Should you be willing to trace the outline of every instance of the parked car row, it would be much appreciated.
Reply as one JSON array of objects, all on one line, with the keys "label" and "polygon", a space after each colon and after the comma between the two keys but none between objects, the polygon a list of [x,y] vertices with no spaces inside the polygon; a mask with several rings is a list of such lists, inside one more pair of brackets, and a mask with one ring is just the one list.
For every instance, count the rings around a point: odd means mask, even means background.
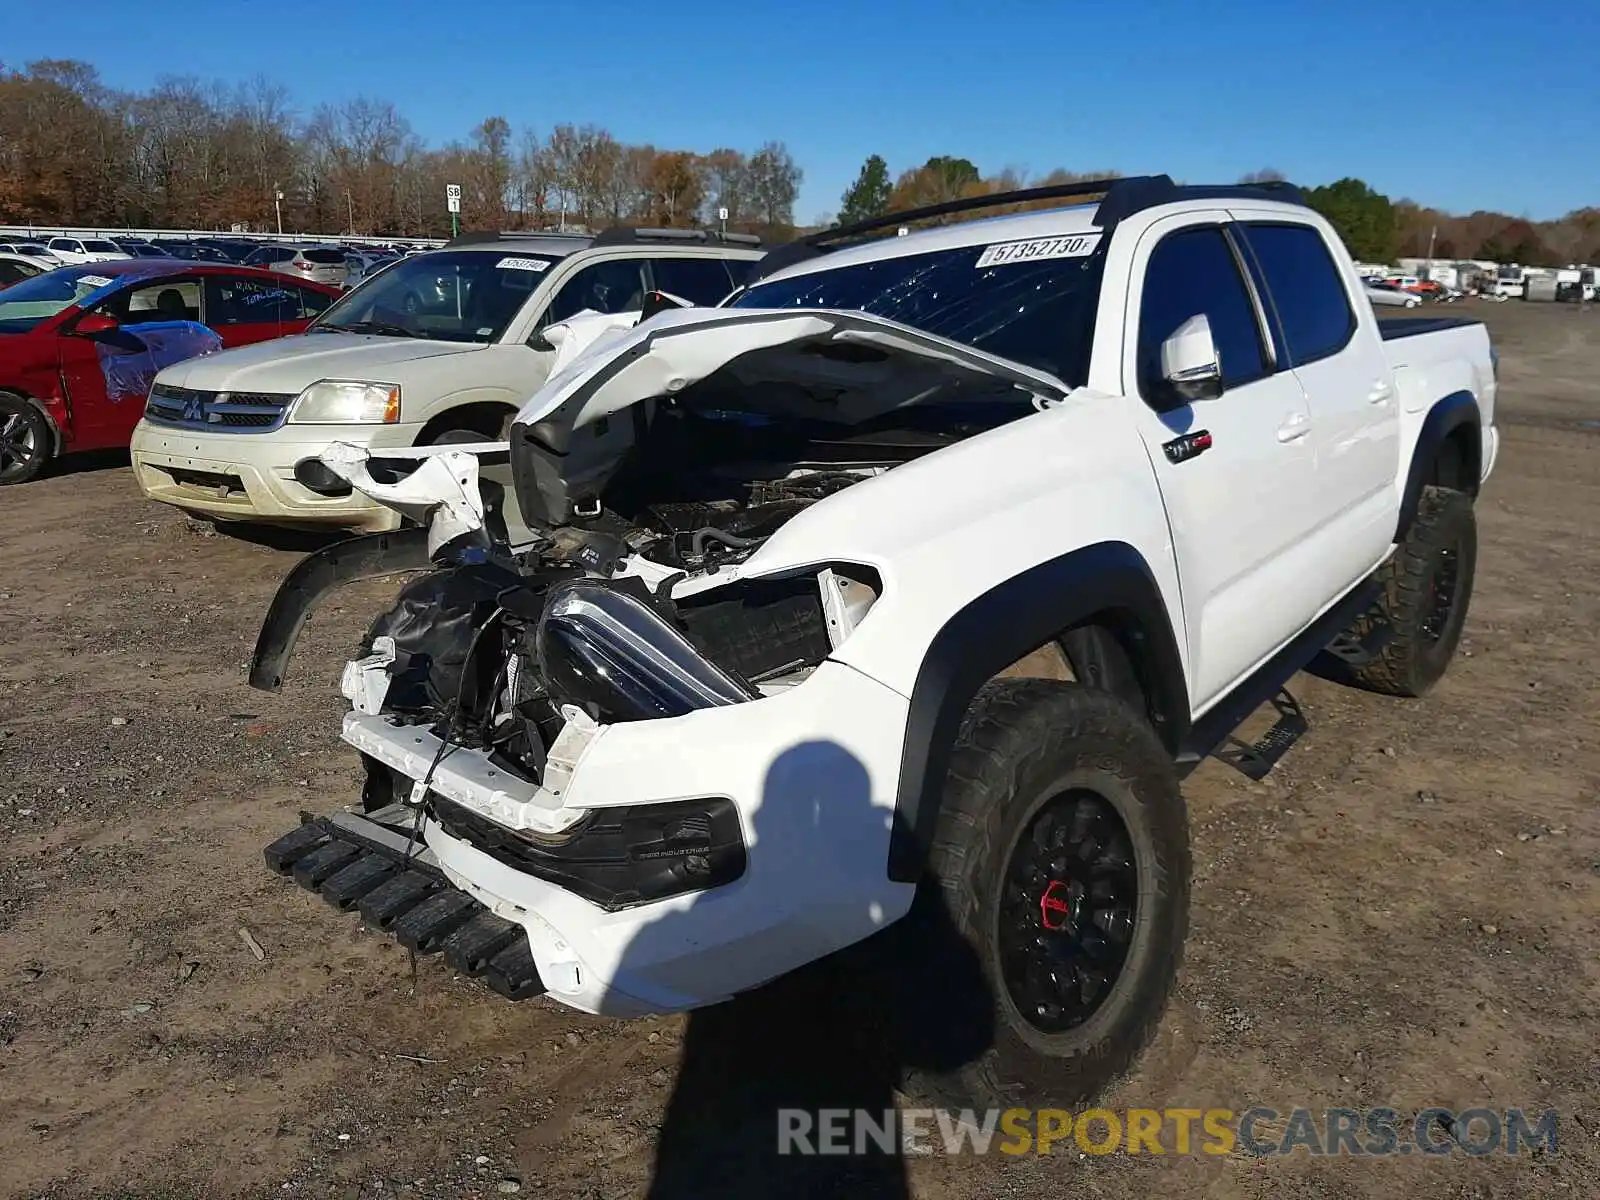
[{"label": "parked car row", "polygon": [[[542,331],[583,311],[611,314],[639,312],[651,292],[663,292],[697,305],[713,306],[733,291],[762,252],[748,241],[706,238],[698,243],[629,230],[629,236],[493,236],[463,239],[440,251],[407,257],[369,277],[314,320],[306,336],[179,364],[160,372],[132,441],[133,467],[144,495],[214,519],[377,530],[397,528],[400,518],[332,474],[319,458],[334,440],[383,449],[501,439],[515,411],[550,373],[558,348]],[[235,409],[240,394],[251,396],[248,421]]]},{"label": "parked car row", "polygon": [[[556,350],[539,331],[580,311],[637,312],[648,292],[660,291],[706,306],[729,294],[761,251],[751,239],[630,230],[598,236],[466,237],[444,250],[405,257],[360,252],[353,269],[341,247],[257,246],[243,265],[134,254],[138,244],[118,246],[119,257],[51,268],[47,260],[18,261],[15,280],[0,293],[0,429],[0,485],[29,481],[59,454],[133,444],[136,475],[145,494],[215,518],[313,524],[393,526],[392,514],[317,475],[314,459],[334,439],[391,447],[492,438],[549,372]],[[358,270],[364,286],[340,293],[351,269]],[[0,278],[13,269],[0,259]]]},{"label": "parked car row", "polygon": [[194,261],[261,266],[295,277],[340,286],[353,286],[373,270],[417,249],[405,243],[384,247],[325,241],[293,243],[255,239],[243,236],[155,237],[120,235],[97,238],[66,236],[27,238],[0,234],[0,253],[26,254],[58,265],[145,258],[171,258]]}]

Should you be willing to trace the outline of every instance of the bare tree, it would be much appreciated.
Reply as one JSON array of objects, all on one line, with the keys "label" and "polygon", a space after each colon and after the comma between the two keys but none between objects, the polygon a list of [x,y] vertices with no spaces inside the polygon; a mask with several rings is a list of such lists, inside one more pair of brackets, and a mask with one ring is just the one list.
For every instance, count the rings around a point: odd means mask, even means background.
[{"label": "bare tree", "polygon": [[792,230],[794,223],[794,207],[803,174],[782,142],[767,142],[749,160],[748,175],[753,214],[769,231],[786,233]]}]

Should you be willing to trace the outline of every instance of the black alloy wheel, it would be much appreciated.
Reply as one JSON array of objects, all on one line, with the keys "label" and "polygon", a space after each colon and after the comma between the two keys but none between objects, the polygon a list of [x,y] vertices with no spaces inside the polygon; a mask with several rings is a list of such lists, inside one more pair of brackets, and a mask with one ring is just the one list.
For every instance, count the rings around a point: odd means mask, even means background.
[{"label": "black alloy wheel", "polygon": [[1113,805],[1093,791],[1076,789],[1044,802],[1012,848],[997,914],[997,939],[1002,979],[1019,1014],[1041,1032],[1055,1034],[1080,1026],[1100,1008],[1113,988],[1127,958],[1137,912],[1138,880],[1129,833]]}]

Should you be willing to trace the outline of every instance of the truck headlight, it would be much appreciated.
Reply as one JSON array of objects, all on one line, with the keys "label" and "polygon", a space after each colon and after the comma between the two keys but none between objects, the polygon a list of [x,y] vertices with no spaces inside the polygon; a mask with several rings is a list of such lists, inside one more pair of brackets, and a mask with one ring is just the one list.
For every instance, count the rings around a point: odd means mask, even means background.
[{"label": "truck headlight", "polygon": [[392,384],[361,381],[321,380],[306,387],[294,401],[287,420],[292,423],[338,424],[394,424],[400,420],[400,386]]},{"label": "truck headlight", "polygon": [[683,635],[641,599],[597,581],[580,579],[562,582],[549,589],[535,638],[538,661],[548,694],[557,701],[598,707],[603,718],[629,720],[679,716],[698,709],[758,699],[756,691],[704,658]]}]

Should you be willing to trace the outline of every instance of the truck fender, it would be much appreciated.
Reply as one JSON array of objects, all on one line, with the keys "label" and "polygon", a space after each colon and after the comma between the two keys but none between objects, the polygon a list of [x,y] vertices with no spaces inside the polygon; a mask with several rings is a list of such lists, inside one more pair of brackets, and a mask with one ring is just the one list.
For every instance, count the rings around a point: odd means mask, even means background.
[{"label": "truck fender", "polygon": [[1447,442],[1454,442],[1461,452],[1460,485],[1468,494],[1475,496],[1479,487],[1481,468],[1481,413],[1476,399],[1470,392],[1463,390],[1447,395],[1436,402],[1426,416],[1414,447],[1401,499],[1395,539],[1397,543],[1403,540],[1417,511],[1423,487],[1435,480],[1435,471]]},{"label": "truck fender", "polygon": [[1084,547],[1037,565],[983,593],[949,618],[934,636],[918,670],[909,703],[888,864],[889,878],[899,883],[919,880],[937,823],[951,754],[964,713],[984,683],[1031,651],[1091,618],[1108,621],[1133,662],[1146,696],[1153,726],[1173,754],[1187,736],[1190,710],[1182,662],[1157,583],[1145,559],[1134,547],[1122,541],[1106,541]]}]

